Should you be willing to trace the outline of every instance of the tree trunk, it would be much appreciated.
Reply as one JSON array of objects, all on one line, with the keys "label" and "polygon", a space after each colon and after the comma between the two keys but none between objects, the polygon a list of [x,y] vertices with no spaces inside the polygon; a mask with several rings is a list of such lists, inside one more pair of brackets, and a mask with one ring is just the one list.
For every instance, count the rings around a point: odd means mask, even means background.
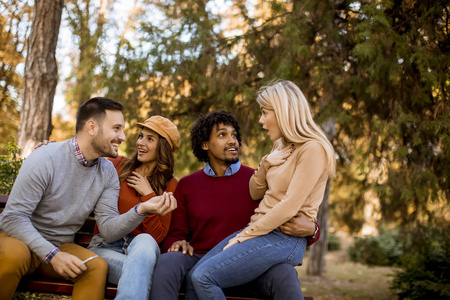
[{"label": "tree trunk", "polygon": [[326,262],[325,257],[327,252],[328,230],[328,214],[330,181],[328,180],[322,203],[319,208],[318,217],[317,221],[319,224],[321,231],[319,240],[310,247],[308,255],[307,275],[321,276],[322,274],[326,272]]},{"label": "tree trunk", "polygon": [[18,136],[18,140],[19,146],[22,150],[22,157],[26,157],[32,150],[36,143],[49,138],[52,130],[52,125],[51,118],[53,103],[58,76],[57,71],[57,65],[55,54],[59,31],[64,0],[35,0],[35,8],[34,17],[30,34],[27,44],[27,54],[24,77],[24,97],[20,117]]},{"label": "tree trunk", "polygon": [[[330,183],[328,179],[322,203],[319,208],[317,221],[320,227],[321,231],[319,240],[314,244],[310,247],[308,256],[307,273],[309,275],[320,276],[326,272],[326,262],[325,257],[327,252],[328,238],[328,209],[329,205]],[[331,118],[325,122],[322,127],[328,139],[332,142],[335,136],[335,120]]]}]

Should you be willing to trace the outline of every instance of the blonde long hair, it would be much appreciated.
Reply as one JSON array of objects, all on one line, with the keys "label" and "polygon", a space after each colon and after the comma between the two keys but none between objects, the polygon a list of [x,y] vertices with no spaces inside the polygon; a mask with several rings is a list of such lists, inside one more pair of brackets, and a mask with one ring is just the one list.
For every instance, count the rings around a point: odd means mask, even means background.
[{"label": "blonde long hair", "polygon": [[316,141],[320,143],[324,149],[328,159],[328,163],[327,167],[329,176],[334,178],[336,169],[335,153],[333,147],[322,130],[314,121],[311,114],[308,102],[297,85],[290,81],[284,80],[277,80],[268,85],[263,87],[258,91],[257,98],[257,102],[260,106],[274,111],[277,121],[279,127],[283,136],[287,141],[297,143],[303,143],[309,141]]}]

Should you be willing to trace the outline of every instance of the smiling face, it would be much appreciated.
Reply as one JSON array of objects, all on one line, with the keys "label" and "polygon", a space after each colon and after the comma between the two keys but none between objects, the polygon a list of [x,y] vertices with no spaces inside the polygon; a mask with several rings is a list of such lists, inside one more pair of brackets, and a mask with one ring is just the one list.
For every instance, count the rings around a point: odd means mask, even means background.
[{"label": "smiling face", "polygon": [[160,138],[159,134],[152,130],[144,127],[140,133],[137,140],[136,144],[137,152],[137,160],[144,164],[147,163],[155,163],[157,158],[157,149]]},{"label": "smiling face", "polygon": [[237,133],[234,127],[230,125],[225,125],[221,123],[212,128],[210,135],[209,140],[203,143],[202,148],[203,150],[207,151],[209,159],[210,164],[218,176],[219,171],[214,168],[216,167],[225,167],[225,169],[231,164],[238,162],[239,158],[238,156],[239,152],[239,143],[237,139]]},{"label": "smiling face", "polygon": [[282,134],[277,121],[274,111],[263,107],[261,107],[261,116],[259,120],[259,122],[262,126],[264,130],[268,130],[268,134],[271,141],[275,141],[282,137]]},{"label": "smiling face", "polygon": [[118,157],[118,148],[121,142],[125,140],[125,136],[123,131],[124,125],[124,120],[122,112],[118,111],[106,110],[106,115],[105,115],[101,124],[97,124],[98,126],[98,130],[95,136],[92,140],[91,144],[92,148],[98,156],[109,157]]}]

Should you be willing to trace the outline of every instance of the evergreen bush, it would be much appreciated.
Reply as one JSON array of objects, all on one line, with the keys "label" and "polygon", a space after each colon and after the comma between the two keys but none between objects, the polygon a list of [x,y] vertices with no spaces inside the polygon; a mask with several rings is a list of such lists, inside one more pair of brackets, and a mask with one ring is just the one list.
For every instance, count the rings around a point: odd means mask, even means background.
[{"label": "evergreen bush", "polygon": [[416,230],[410,234],[412,242],[407,254],[402,257],[400,265],[401,270],[395,274],[391,287],[394,293],[398,295],[400,299],[450,299],[450,237],[448,233],[450,228],[447,227],[423,228]]},{"label": "evergreen bush", "polygon": [[371,236],[357,239],[354,245],[350,246],[347,251],[350,260],[370,265],[391,266],[400,262],[400,257],[403,253],[403,245],[405,242],[401,237],[397,230],[388,230],[384,231],[380,231],[380,236]]},{"label": "evergreen bush", "polygon": [[20,168],[24,160],[20,156],[21,150],[16,143],[11,142],[6,146],[5,146],[2,152],[7,154],[0,155],[0,194],[5,194],[9,195]]},{"label": "evergreen bush", "polygon": [[340,250],[341,248],[341,241],[339,237],[335,234],[333,233],[329,233],[328,238],[328,251],[333,251]]}]

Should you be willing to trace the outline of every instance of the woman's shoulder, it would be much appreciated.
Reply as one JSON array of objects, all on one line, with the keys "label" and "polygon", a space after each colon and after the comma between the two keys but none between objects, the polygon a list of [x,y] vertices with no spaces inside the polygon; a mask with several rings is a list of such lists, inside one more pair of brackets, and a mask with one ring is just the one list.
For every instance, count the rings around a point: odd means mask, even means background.
[{"label": "woman's shoulder", "polygon": [[119,174],[121,173],[123,168],[125,164],[125,163],[129,161],[129,158],[128,158],[124,156],[118,156],[115,158],[106,158],[113,163],[114,167]]},{"label": "woman's shoulder", "polygon": [[319,141],[315,140],[309,140],[302,144],[302,148],[310,150],[316,150],[323,149],[321,150],[325,151],[322,145]]},{"label": "woman's shoulder", "polygon": [[323,169],[326,173],[327,163],[327,154],[324,148],[320,142],[315,140],[310,140],[312,141],[307,141],[301,144],[296,144],[295,159],[296,163],[302,163],[305,167],[309,166],[312,168],[316,168]]},{"label": "woman's shoulder", "polygon": [[172,177],[167,184],[166,189],[167,192],[174,192],[178,184],[178,180],[174,177]]},{"label": "woman's shoulder", "polygon": [[127,157],[123,156],[118,156],[114,158],[110,157],[106,158],[109,160],[113,163],[114,166],[118,166],[116,165],[127,162],[129,159]]},{"label": "woman's shoulder", "polygon": [[326,159],[326,152],[322,144],[318,141],[314,140],[310,140],[303,143],[299,144],[296,145],[296,149],[298,147],[299,149],[298,154],[301,155],[305,155],[319,157],[325,157]]}]

